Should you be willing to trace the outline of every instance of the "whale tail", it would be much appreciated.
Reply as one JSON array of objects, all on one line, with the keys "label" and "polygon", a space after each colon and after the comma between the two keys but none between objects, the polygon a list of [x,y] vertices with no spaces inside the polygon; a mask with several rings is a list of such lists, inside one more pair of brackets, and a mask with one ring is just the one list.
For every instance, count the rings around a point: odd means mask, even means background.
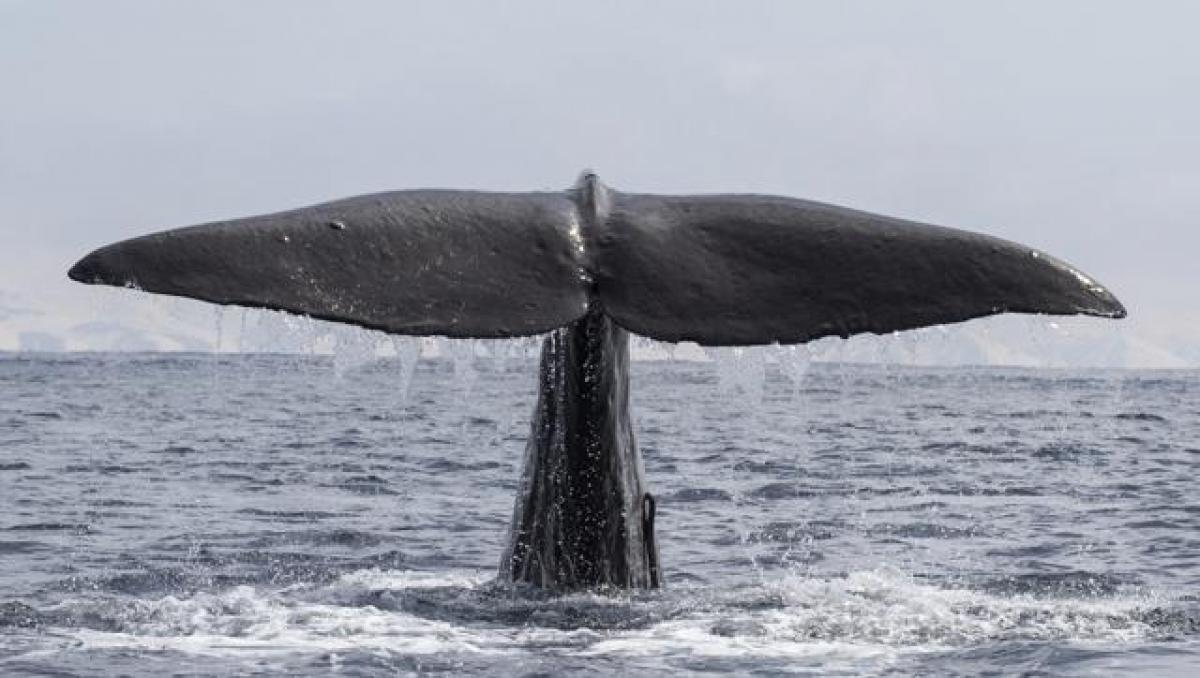
[{"label": "whale tail", "polygon": [[83,257],[68,273],[76,281],[124,286],[218,303],[275,309],[401,334],[491,338],[538,334],[575,322],[597,305],[624,329],[655,339],[717,345],[806,342],[823,336],[889,332],[1007,312],[1124,317],[1125,309],[1111,293],[1079,269],[1032,248],[996,238],[792,198],[748,195],[664,196],[618,193],[587,181],[562,193],[494,193],[436,190],[399,191],[357,197],[284,212],[172,230],[112,244]]},{"label": "whale tail", "polygon": [[575,188],[563,193],[504,194],[446,191],[406,191],[358,197],[293,211],[169,231],[110,245],[84,257],[69,273],[77,281],[126,286],[220,303],[271,308],[403,334],[500,337],[549,332],[542,353],[538,395],[509,544],[500,566],[501,579],[549,588],[653,588],[662,582],[654,530],[655,500],[645,491],[629,408],[628,331],[667,341],[691,340],[710,345],[808,341],[821,336],[894,331],[1009,311],[1121,317],[1125,310],[1107,290],[1074,268],[1033,249],[999,239],[799,200],[762,196],[667,197],[616,193],[586,174]]}]

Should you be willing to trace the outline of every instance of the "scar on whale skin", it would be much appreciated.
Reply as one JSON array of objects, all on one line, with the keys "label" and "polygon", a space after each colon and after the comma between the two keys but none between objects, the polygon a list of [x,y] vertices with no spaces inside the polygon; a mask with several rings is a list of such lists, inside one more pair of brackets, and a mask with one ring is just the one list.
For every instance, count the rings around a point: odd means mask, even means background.
[{"label": "scar on whale skin", "polygon": [[501,579],[555,590],[656,587],[662,584],[654,529],[655,499],[646,490],[629,405],[629,334],[718,346],[805,342],[825,336],[885,333],[1006,312],[1125,317],[1125,309],[1109,291],[1079,269],[1032,248],[997,238],[793,198],[759,195],[671,196],[617,192],[586,171],[572,188],[559,192],[505,193],[427,189],[365,195],[283,212],[171,230],[115,243],[92,252],[70,268],[70,278],[85,283],[114,285],[226,304],[282,310],[396,334],[499,338],[549,333],[544,340],[538,376],[539,389],[510,536],[498,571]]}]

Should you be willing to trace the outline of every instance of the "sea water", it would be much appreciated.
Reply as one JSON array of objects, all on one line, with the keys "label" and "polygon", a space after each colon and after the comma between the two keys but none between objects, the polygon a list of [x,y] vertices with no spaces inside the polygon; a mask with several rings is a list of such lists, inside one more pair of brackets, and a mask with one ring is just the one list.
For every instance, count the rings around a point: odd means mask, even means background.
[{"label": "sea water", "polygon": [[661,591],[546,595],[499,586],[492,582],[507,533],[535,391],[537,344],[526,341],[498,350],[469,341],[430,355],[408,339],[371,361],[317,355],[95,354],[0,356],[0,675],[695,675],[1200,674],[1200,372],[907,367],[811,361],[807,353],[771,347],[692,360],[641,360],[633,364],[633,410],[649,488],[658,498],[657,531],[666,586]]}]

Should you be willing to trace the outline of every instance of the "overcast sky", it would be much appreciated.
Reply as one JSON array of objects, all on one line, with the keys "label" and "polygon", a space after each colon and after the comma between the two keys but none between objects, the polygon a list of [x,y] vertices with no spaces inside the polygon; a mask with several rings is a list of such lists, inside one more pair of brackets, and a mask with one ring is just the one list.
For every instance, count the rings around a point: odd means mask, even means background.
[{"label": "overcast sky", "polygon": [[0,0],[0,289],[68,313],[85,289],[65,281],[71,261],[97,245],[161,228],[286,208],[374,190],[433,186],[519,190],[562,188],[589,166],[618,189],[669,192],[766,192],[803,197],[998,235],[1044,249],[1079,266],[1112,288],[1129,308],[1138,332],[1200,338],[1200,39],[1200,3],[1192,2],[587,2],[71,2]]}]

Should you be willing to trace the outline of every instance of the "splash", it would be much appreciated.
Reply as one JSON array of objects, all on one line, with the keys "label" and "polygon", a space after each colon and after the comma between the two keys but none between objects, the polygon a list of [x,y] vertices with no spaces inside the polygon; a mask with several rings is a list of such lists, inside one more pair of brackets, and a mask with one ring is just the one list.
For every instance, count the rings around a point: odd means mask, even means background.
[{"label": "splash", "polygon": [[1163,624],[1165,619],[1191,619],[1168,611],[1172,603],[1152,594],[1133,592],[1071,597],[1037,592],[1007,595],[923,583],[896,569],[884,568],[819,579],[790,574],[755,586],[726,590],[686,588],[661,594],[534,596],[488,584],[486,573],[365,570],[348,573],[327,586],[298,585],[278,590],[241,586],[220,592],[125,602],[115,600],[81,611],[105,622],[91,629],[45,629],[75,639],[84,649],[121,648],[221,656],[383,651],[407,656],[448,654],[521,655],[568,650],[585,657],[734,658],[750,661],[811,657],[877,663],[905,655],[969,648],[1012,641],[1123,645],[1161,638],[1179,630]]}]

